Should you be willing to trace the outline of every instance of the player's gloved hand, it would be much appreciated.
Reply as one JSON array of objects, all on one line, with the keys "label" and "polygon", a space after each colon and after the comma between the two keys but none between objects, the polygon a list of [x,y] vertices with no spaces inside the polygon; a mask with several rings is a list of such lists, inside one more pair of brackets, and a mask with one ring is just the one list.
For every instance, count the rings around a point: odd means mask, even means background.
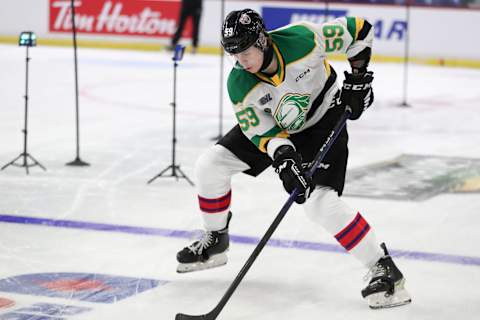
[{"label": "player's gloved hand", "polygon": [[294,150],[293,146],[285,145],[280,147],[275,151],[273,164],[272,165],[282,181],[284,188],[290,195],[296,187],[299,189],[299,193],[295,201],[300,204],[304,203],[309,196],[314,187],[311,177],[307,177],[306,172],[302,165],[302,159],[300,154]]},{"label": "player's gloved hand", "polygon": [[374,98],[373,89],[372,91],[373,72],[369,71],[364,73],[358,74],[349,73],[345,71],[345,79],[343,82],[340,98],[343,106],[350,106],[352,113],[349,119],[354,120],[358,119],[365,110],[373,103]]}]

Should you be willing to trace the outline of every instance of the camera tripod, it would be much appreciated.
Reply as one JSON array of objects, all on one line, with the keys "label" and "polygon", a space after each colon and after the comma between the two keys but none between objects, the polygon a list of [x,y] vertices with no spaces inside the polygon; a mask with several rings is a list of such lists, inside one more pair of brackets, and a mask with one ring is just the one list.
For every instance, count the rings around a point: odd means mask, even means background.
[{"label": "camera tripod", "polygon": [[[46,168],[31,155],[27,152],[27,138],[28,132],[27,128],[28,124],[28,74],[29,76],[28,70],[30,57],[29,56],[29,45],[26,48],[26,83],[25,87],[26,87],[24,96],[25,102],[24,124],[24,128],[22,131],[24,135],[24,149],[22,153],[14,159],[2,167],[1,170],[3,170],[9,166],[25,167],[27,175],[29,173],[29,168],[31,167],[38,166],[46,171]],[[21,160],[20,163],[17,163],[17,160]]]},{"label": "camera tripod", "polygon": [[[176,141],[177,143],[176,134],[176,78],[178,63],[182,58],[185,47],[179,44],[177,44],[175,48],[174,55],[172,59],[174,61],[173,68],[173,102],[171,103],[173,115],[172,119],[173,123],[172,128],[172,163],[151,179],[147,183],[149,184],[157,178],[162,177],[174,177],[178,180],[180,178],[184,178],[189,184],[193,186],[194,184],[188,177],[180,168],[180,166],[176,164]],[[170,175],[163,175],[169,171],[172,170]]]}]

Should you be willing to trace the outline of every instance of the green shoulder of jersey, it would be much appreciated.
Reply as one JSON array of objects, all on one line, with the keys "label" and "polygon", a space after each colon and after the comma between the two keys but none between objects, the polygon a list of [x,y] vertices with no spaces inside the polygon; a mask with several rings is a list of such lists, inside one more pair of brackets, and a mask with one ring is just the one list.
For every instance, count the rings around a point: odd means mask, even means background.
[{"label": "green shoulder of jersey", "polygon": [[[278,48],[286,64],[287,65],[303,58],[313,51],[316,45],[315,36],[314,32],[310,30],[307,26],[300,24],[295,24],[269,32],[273,41]],[[229,75],[227,83],[227,87],[230,98],[233,104],[241,103],[252,89],[261,81],[258,77],[242,69],[237,63],[236,67],[232,69]]]}]

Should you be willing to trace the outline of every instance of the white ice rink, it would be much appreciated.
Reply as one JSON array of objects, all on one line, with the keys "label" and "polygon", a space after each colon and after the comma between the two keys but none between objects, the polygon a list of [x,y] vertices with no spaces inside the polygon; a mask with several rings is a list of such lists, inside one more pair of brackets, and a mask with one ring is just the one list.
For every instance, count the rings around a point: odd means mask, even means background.
[{"label": "white ice rink", "polygon": [[[189,274],[177,275],[175,254],[195,236],[190,232],[201,227],[195,190],[184,179],[160,178],[148,186],[147,181],[171,163],[171,110],[173,65],[167,53],[79,49],[79,65],[81,158],[92,165],[84,169],[64,165],[75,158],[75,114],[73,52],[71,48],[36,47],[31,49],[29,101],[28,150],[48,171],[33,166],[27,176],[24,169],[11,166],[0,172],[0,320],[117,319],[149,319],[172,320],[177,312],[200,314],[210,311],[218,302],[287,198],[275,173],[270,169],[256,179],[243,175],[234,177],[233,188],[230,261],[225,267]],[[231,320],[344,319],[458,319],[480,319],[480,193],[476,192],[441,192],[421,201],[344,196],[347,202],[361,211],[382,241],[388,244],[406,278],[414,303],[405,307],[376,311],[370,310],[360,296],[365,270],[354,258],[347,255],[331,235],[309,223],[300,207],[293,206],[273,236],[274,242],[265,248],[218,318]],[[408,100],[412,108],[396,107],[402,101],[403,65],[371,63],[375,74],[375,103],[358,122],[349,122],[350,142],[349,170],[393,159],[403,154],[480,159],[480,70],[410,65]],[[195,160],[218,133],[219,77],[219,57],[187,54],[178,69],[178,132],[177,163],[192,180]],[[0,167],[14,159],[23,149],[23,136],[25,77],[25,48],[0,44]],[[223,127],[225,133],[236,121],[225,96]],[[340,76],[348,64],[334,61],[333,65]],[[416,175],[405,177],[415,182]]]}]

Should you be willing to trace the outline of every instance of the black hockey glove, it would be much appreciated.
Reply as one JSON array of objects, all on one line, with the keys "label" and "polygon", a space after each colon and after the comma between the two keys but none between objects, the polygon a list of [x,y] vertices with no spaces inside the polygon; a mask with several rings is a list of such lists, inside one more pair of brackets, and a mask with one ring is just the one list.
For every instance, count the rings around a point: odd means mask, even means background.
[{"label": "black hockey glove", "polygon": [[340,99],[343,106],[350,106],[352,113],[349,119],[354,120],[358,119],[365,110],[373,103],[374,97],[372,88],[373,74],[372,70],[361,74],[353,74],[345,71],[345,78],[341,92]]},{"label": "black hockey glove", "polygon": [[299,193],[295,201],[300,204],[304,203],[314,188],[312,179],[306,176],[306,172],[302,165],[302,160],[301,155],[288,145],[285,145],[280,147],[275,151],[273,164],[272,165],[282,181],[284,188],[290,195],[296,187],[299,189]]}]

